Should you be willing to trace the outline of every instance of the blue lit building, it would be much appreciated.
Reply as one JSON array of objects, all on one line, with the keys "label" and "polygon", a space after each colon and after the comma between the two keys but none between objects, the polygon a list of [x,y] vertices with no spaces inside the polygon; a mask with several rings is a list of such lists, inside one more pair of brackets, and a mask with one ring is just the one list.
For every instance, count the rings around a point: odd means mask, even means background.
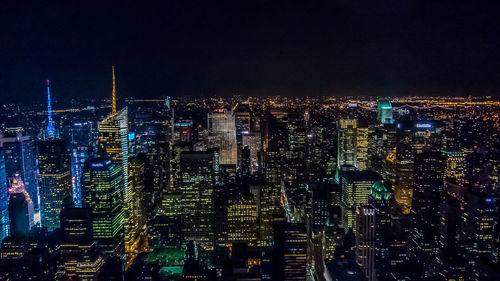
[{"label": "blue lit building", "polygon": [[6,237],[8,236],[8,225],[9,221],[8,216],[8,198],[7,183],[5,165],[4,151],[2,147],[0,147],[0,242]]},{"label": "blue lit building", "polygon": [[8,184],[14,177],[18,173],[23,180],[26,189],[33,201],[35,210],[38,210],[39,204],[38,179],[36,173],[36,166],[34,148],[34,142],[27,136],[18,136],[16,137],[9,137],[3,138],[3,144],[6,178],[5,183]]},{"label": "blue lit building", "polygon": [[82,179],[84,163],[92,157],[93,153],[92,147],[88,146],[81,146],[77,145],[72,147],[71,156],[72,183],[73,197],[74,203],[76,207],[82,207],[82,196],[81,192],[82,186]]}]

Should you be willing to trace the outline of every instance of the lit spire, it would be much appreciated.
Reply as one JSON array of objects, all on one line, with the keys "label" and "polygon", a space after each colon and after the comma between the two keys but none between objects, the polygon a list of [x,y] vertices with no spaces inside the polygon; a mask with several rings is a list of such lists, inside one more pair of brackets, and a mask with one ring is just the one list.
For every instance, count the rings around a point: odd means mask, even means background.
[{"label": "lit spire", "polygon": [[115,79],[114,64],[112,67],[113,82],[112,99],[112,112],[113,114],[116,113],[116,92],[115,83]]},{"label": "lit spire", "polygon": [[54,130],[52,116],[51,100],[50,93],[50,81],[48,80],[46,80],[47,84],[47,90],[48,108],[48,121],[47,132],[48,138],[54,138]]}]

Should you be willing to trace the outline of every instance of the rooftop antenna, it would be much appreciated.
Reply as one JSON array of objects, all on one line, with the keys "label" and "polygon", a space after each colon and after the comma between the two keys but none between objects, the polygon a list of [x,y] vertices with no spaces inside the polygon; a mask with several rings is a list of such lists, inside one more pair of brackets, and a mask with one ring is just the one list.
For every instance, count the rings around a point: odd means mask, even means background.
[{"label": "rooftop antenna", "polygon": [[55,134],[53,125],[52,114],[51,102],[50,91],[50,80],[46,80],[47,84],[47,90],[48,108],[48,119],[47,134],[49,139],[54,138],[54,134]]},{"label": "rooftop antenna", "polygon": [[113,114],[116,113],[116,92],[115,81],[115,77],[114,64],[112,67],[113,82],[112,99],[112,112]]}]

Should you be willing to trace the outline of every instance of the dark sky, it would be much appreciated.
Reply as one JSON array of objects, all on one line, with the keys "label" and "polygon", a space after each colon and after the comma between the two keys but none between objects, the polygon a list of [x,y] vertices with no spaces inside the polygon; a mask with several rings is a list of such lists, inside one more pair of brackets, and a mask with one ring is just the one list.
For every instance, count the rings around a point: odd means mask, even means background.
[{"label": "dark sky", "polygon": [[336,1],[156,1],[162,4],[139,1],[102,2],[81,1],[27,1],[5,1],[0,8],[0,95],[2,102],[29,98],[37,100],[44,96],[44,80],[52,80],[54,94],[59,97],[77,98],[90,96],[103,97],[111,94],[111,65],[116,64],[118,96],[153,97],[163,95],[228,95],[238,93],[246,95],[280,94],[285,95],[331,95],[488,94],[497,95],[500,85],[500,21],[494,1],[489,6],[473,1],[344,0]]}]

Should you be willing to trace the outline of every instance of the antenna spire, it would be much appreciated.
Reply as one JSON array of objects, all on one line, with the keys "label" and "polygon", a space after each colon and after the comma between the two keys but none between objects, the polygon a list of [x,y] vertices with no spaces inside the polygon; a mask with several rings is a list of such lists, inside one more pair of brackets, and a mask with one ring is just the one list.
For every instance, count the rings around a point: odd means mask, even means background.
[{"label": "antenna spire", "polygon": [[47,84],[47,90],[48,108],[48,121],[47,132],[48,138],[54,138],[54,130],[52,116],[51,98],[50,95],[50,80],[46,80]]},{"label": "antenna spire", "polygon": [[116,92],[115,81],[115,77],[114,64],[112,67],[113,82],[112,99],[112,112],[113,114],[116,113]]}]

